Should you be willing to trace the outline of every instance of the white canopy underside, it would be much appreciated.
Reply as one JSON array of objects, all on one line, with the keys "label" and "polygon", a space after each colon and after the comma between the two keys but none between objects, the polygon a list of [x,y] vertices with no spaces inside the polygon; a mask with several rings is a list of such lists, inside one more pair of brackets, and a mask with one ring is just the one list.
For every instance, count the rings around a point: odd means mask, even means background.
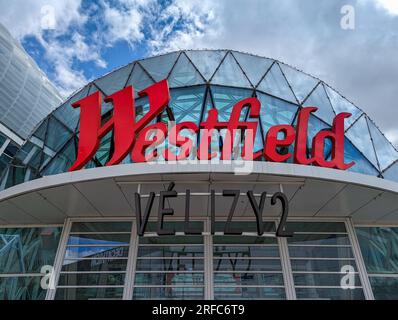
[{"label": "white canopy underside", "polygon": [[[213,189],[218,193],[226,189],[240,190],[242,194],[251,189],[256,195],[264,191],[270,194],[282,190],[288,197],[290,206],[289,217],[339,218],[351,217],[355,223],[385,225],[398,223],[398,183],[366,175],[324,168],[283,163],[253,162],[251,173],[247,175],[234,175],[235,162],[213,164],[197,161],[188,165],[183,163],[151,164],[126,164],[116,166],[90,169],[50,176],[31,181],[12,187],[0,192],[0,225],[49,224],[63,223],[66,217],[135,217],[134,193],[138,190],[143,197],[153,191],[157,193],[166,190],[170,181],[176,182],[174,190],[181,194],[177,198],[168,200],[168,204],[175,210],[175,216],[185,217],[185,189],[191,189],[190,217],[201,217],[210,216],[209,192]],[[234,217],[255,218],[246,195],[242,195],[239,200]],[[216,197],[216,216],[225,217],[229,214],[232,198]],[[274,218],[280,216],[280,205],[271,206],[268,198],[263,214],[263,218]],[[156,217],[158,204],[156,197],[150,217]],[[145,209],[145,198],[141,205]]]}]

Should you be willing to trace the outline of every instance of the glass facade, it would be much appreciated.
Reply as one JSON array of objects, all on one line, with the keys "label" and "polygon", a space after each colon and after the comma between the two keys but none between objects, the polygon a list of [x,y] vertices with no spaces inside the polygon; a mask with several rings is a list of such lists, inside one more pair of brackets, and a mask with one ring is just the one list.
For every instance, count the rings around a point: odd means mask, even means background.
[{"label": "glass facade", "polygon": [[[214,236],[206,230],[207,219],[191,222],[191,227],[201,232],[196,235],[184,235],[184,221],[165,222],[165,229],[174,229],[177,233],[173,236],[156,236],[157,223],[149,222],[147,230],[143,236],[137,236],[135,221],[73,221],[69,230],[61,239],[62,226],[14,228],[0,228],[0,300],[38,300],[42,299],[75,300],[132,299],[136,300],[165,299],[189,300],[202,299],[227,300],[282,300],[286,299],[311,300],[362,300],[370,297],[363,282],[369,281],[371,293],[375,299],[398,299],[398,258],[397,253],[398,227],[358,227],[349,229],[346,221],[336,222],[328,221],[320,222],[306,221],[288,222],[287,229],[295,232],[292,238],[275,238],[275,221],[264,222],[264,236],[256,236],[256,225],[254,221],[233,222],[237,227],[246,229],[244,235],[224,235],[225,222],[216,222]],[[47,273],[43,266],[54,268],[55,290],[49,295]],[[354,253],[356,237],[359,244],[359,256]],[[348,268],[350,279],[349,288],[346,281]],[[366,268],[366,272],[361,271],[360,264]]]},{"label": "glass facade", "polygon": [[19,43],[15,40],[4,26],[0,24],[0,123],[9,129],[24,141],[43,118],[44,118],[62,102],[61,96],[29,55],[25,51]]},{"label": "glass facade", "polygon": [[[71,104],[97,91],[109,95],[131,84],[135,89],[135,93],[160,80],[167,78],[169,83],[171,98],[168,110],[156,121],[192,121],[196,123],[206,120],[207,111],[212,108],[218,109],[220,121],[228,121],[233,106],[237,101],[249,97],[257,97],[263,102],[255,144],[256,151],[263,149],[265,134],[270,126],[277,124],[297,124],[297,112],[304,106],[315,106],[319,109],[310,119],[309,128],[308,151],[311,152],[311,139],[318,131],[331,128],[333,118],[338,112],[349,112],[353,115],[346,122],[346,131],[345,154],[346,161],[355,161],[356,165],[348,169],[351,171],[398,181],[397,166],[398,153],[373,122],[362,111],[323,82],[278,61],[233,51],[213,50],[174,52],[134,62],[90,83],[72,96],[38,125],[22,148],[16,154],[10,163],[5,163],[0,179],[0,188],[2,189],[47,175],[66,172],[75,159],[79,133],[79,109],[72,108]],[[102,167],[111,156],[113,139],[111,132],[102,141],[99,152],[85,168]],[[148,102],[146,98],[138,98],[136,93],[136,114],[139,119],[148,109]],[[104,103],[102,108],[104,120],[112,115],[112,105]],[[218,151],[222,144],[224,132],[220,132],[221,138],[213,139],[212,150]],[[330,158],[330,145],[326,144],[325,156]],[[122,163],[131,163],[130,158],[126,158]]]},{"label": "glass facade", "polygon": [[43,266],[53,266],[56,253],[60,238],[62,227],[42,227],[40,228],[0,228],[0,300],[33,300],[45,298],[46,292],[41,284],[44,274]]}]

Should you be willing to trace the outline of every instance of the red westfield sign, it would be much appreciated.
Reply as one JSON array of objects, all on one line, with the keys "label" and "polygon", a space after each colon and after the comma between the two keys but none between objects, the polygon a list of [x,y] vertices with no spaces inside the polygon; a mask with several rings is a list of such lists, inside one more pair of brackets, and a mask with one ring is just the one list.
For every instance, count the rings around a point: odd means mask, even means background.
[{"label": "red westfield sign", "polygon": [[[139,96],[147,96],[149,101],[149,110],[140,120],[136,120],[134,95],[132,85],[105,98],[103,101],[113,103],[113,117],[101,126],[101,113],[102,97],[99,91],[73,104],[73,108],[80,108],[80,134],[77,159],[68,171],[80,170],[89,162],[98,150],[101,139],[113,129],[114,149],[111,159],[105,164],[109,166],[119,164],[129,153],[133,162],[145,162],[157,157],[159,152],[155,149],[147,154],[150,147],[156,147],[168,139],[168,145],[178,148],[180,152],[174,153],[171,148],[164,149],[162,155],[165,160],[181,160],[188,159],[193,151],[197,160],[210,160],[217,157],[217,153],[211,151],[210,147],[213,133],[223,129],[226,131],[220,156],[220,160],[231,160],[234,139],[237,131],[245,132],[241,154],[242,160],[255,160],[263,155],[267,161],[284,162],[293,156],[294,163],[308,165],[312,164],[323,167],[345,170],[353,166],[354,162],[344,163],[344,119],[352,115],[348,113],[340,113],[334,118],[331,130],[322,130],[313,137],[311,156],[307,156],[308,123],[310,114],[316,111],[317,107],[304,107],[299,111],[297,127],[287,124],[273,126],[267,132],[264,144],[265,148],[261,151],[253,152],[253,147],[258,124],[256,120],[260,114],[260,101],[256,98],[252,97],[244,99],[234,105],[228,122],[219,122],[217,109],[208,110],[207,119],[198,125],[192,122],[183,122],[175,124],[170,128],[164,123],[160,122],[149,124],[163,112],[170,102],[170,95],[167,81],[163,80],[139,92]],[[187,130],[192,133],[200,135],[200,142],[196,152],[192,139],[181,133]],[[325,159],[325,143],[328,139],[331,144],[331,152],[330,159]],[[294,153],[281,153],[277,150],[282,147],[288,147],[294,143]],[[240,121],[241,115],[244,108],[248,108],[248,121]]]}]

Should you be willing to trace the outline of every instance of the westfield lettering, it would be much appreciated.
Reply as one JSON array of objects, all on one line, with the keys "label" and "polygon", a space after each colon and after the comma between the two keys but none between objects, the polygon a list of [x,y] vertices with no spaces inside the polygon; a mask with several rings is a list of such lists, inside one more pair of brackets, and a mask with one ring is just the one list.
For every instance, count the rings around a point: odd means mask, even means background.
[{"label": "westfield lettering", "polygon": [[[73,108],[80,108],[80,134],[77,158],[68,171],[73,171],[81,169],[92,159],[99,147],[101,139],[113,129],[114,148],[111,158],[105,165],[109,166],[119,164],[129,153],[133,162],[144,162],[156,159],[159,155],[156,148],[168,138],[168,145],[180,150],[177,155],[170,147],[161,151],[165,161],[189,159],[193,152],[197,160],[210,160],[217,157],[217,152],[212,152],[210,147],[213,134],[224,129],[225,134],[220,156],[220,160],[232,160],[234,144],[237,133],[244,132],[242,148],[240,155],[243,160],[254,160],[264,156],[267,161],[284,162],[293,157],[293,163],[308,165],[312,164],[323,167],[345,170],[353,166],[354,162],[344,163],[344,119],[350,117],[350,113],[343,112],[335,116],[331,130],[321,130],[313,137],[310,156],[307,149],[308,131],[308,125],[310,114],[317,111],[317,107],[304,107],[300,109],[296,128],[288,124],[276,125],[270,128],[266,134],[264,150],[253,152],[254,142],[258,124],[256,120],[260,115],[261,102],[254,97],[244,99],[236,103],[232,110],[229,121],[221,123],[218,119],[218,109],[209,110],[205,121],[198,125],[192,122],[175,123],[170,129],[164,122],[151,123],[166,109],[170,101],[170,95],[167,80],[163,80],[137,93],[141,97],[147,96],[149,101],[149,111],[137,121],[133,87],[129,86],[105,98],[104,101],[113,104],[113,115],[105,124],[101,124],[101,107],[103,100],[101,93],[97,92],[72,104]],[[200,142],[196,152],[194,140],[181,132],[185,131],[195,135],[200,134]],[[330,140],[331,148],[330,158],[325,159],[325,148],[326,140]],[[244,108],[248,109],[248,121],[240,121]],[[286,149],[294,143],[294,152],[281,152],[281,147]]]}]

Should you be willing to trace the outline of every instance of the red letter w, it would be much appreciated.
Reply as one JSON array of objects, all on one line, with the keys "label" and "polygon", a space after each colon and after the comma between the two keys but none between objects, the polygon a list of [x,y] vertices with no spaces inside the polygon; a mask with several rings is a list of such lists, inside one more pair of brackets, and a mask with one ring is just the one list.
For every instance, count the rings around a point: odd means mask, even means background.
[{"label": "red letter w", "polygon": [[83,168],[92,158],[98,149],[101,139],[109,132],[114,129],[114,151],[112,157],[106,164],[108,166],[120,163],[128,154],[134,144],[136,134],[161,113],[168,104],[170,99],[169,90],[167,80],[163,80],[145,89],[138,93],[140,97],[148,95],[150,111],[137,122],[136,120],[133,91],[134,92],[132,85],[105,98],[105,102],[113,102],[113,116],[101,127],[101,112],[102,96],[99,91],[78,101],[71,106],[75,108],[80,108],[80,133],[77,158],[68,171],[74,171]]}]

